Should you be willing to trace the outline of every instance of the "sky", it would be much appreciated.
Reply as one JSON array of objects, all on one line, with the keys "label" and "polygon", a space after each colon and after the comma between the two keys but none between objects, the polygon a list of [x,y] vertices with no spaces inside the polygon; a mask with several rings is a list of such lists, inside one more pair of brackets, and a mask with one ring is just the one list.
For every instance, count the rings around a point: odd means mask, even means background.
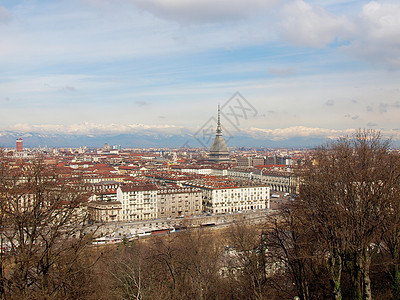
[{"label": "sky", "polygon": [[0,130],[6,131],[80,134],[113,133],[127,133],[145,128],[165,132],[178,133],[183,131],[194,132],[202,128],[210,118],[216,116],[218,103],[222,108],[222,123],[228,129],[260,138],[281,139],[298,136],[309,137],[332,137],[348,134],[359,128],[376,129],[396,140],[400,140],[400,4],[399,0],[375,1],[337,0],[64,0],[0,0]]}]

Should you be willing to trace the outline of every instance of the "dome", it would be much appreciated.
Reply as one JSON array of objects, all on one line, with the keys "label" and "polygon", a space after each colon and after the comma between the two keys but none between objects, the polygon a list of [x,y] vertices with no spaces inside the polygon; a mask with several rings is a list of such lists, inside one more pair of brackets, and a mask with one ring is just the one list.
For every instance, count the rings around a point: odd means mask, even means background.
[{"label": "dome", "polygon": [[227,145],[222,135],[220,136],[217,135],[214,140],[212,145],[210,149],[210,154],[217,153],[222,153],[226,154],[230,153],[228,151]]}]

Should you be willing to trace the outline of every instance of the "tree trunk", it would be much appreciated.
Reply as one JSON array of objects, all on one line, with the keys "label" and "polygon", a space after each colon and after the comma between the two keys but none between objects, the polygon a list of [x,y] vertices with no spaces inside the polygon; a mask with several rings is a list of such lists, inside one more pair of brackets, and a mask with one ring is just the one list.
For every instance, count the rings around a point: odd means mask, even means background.
[{"label": "tree trunk", "polygon": [[355,300],[371,300],[372,298],[370,272],[371,257],[368,249],[364,249],[359,252],[354,254],[350,270],[350,276],[352,280],[353,288],[354,293],[353,294]]},{"label": "tree trunk", "polygon": [[393,247],[394,249],[392,253],[393,265],[391,269],[392,283],[392,287],[391,285],[392,291],[392,297],[395,299],[400,299],[400,257],[399,252],[397,247]]},{"label": "tree trunk", "polygon": [[347,270],[349,274],[351,282],[353,298],[355,300],[362,300],[363,298],[363,293],[362,276],[359,263],[359,256],[356,252],[351,254],[347,254],[346,257],[346,264]]},{"label": "tree trunk", "polygon": [[400,270],[399,265],[396,261],[395,264],[392,269],[392,277],[393,275],[392,284],[392,288],[393,298],[396,299],[400,299]]},{"label": "tree trunk", "polygon": [[362,255],[361,259],[362,263],[362,268],[361,268],[363,276],[363,299],[367,300],[371,300],[372,298],[371,285],[370,275],[370,271],[371,257],[369,252],[367,248],[362,251]]},{"label": "tree trunk", "polygon": [[[4,283],[5,279],[3,275],[3,259],[1,256],[0,271],[0,299],[5,299],[5,288]],[[3,251],[3,248],[0,250]]]},{"label": "tree trunk", "polygon": [[330,273],[332,289],[335,299],[340,300],[342,299],[341,286],[341,282],[342,270],[343,266],[342,263],[342,259],[338,252],[335,250],[333,250],[330,257],[328,259],[328,268]]}]

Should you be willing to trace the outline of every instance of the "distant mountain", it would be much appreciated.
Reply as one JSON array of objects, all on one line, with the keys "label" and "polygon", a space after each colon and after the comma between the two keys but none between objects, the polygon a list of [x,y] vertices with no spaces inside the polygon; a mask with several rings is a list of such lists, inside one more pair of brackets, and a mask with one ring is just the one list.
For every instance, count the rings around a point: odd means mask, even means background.
[{"label": "distant mountain", "polygon": [[[102,147],[106,142],[110,145],[120,145],[123,147],[136,147],[140,148],[149,147],[207,147],[211,146],[213,137],[208,140],[207,143],[201,143],[190,134],[185,131],[179,134],[173,133],[164,133],[147,131],[145,132],[117,134],[103,134],[77,135],[56,133],[58,134],[27,132],[23,133],[10,131],[2,131],[0,134],[0,147],[6,147],[10,148],[15,147],[15,140],[21,137],[23,140],[24,147],[78,147],[82,146],[93,147]],[[278,140],[274,140],[250,136],[245,134],[240,134],[230,137],[225,137],[227,141],[228,147],[300,147],[311,148],[326,143],[327,139],[318,137],[317,138],[309,137],[296,137]]]}]

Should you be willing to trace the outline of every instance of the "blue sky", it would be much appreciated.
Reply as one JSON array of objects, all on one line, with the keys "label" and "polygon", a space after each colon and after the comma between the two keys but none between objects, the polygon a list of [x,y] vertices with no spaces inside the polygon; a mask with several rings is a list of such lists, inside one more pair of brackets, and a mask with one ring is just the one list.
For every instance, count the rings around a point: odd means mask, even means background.
[{"label": "blue sky", "polygon": [[278,140],[295,136],[331,137],[346,134],[357,128],[379,129],[388,136],[400,139],[400,1],[292,0],[78,0],[25,0],[0,1],[0,130],[79,133],[129,132],[146,128],[167,132],[195,131],[214,114],[218,103],[222,105],[236,92],[240,92],[257,111],[257,115],[240,122],[240,130],[250,135]]}]

